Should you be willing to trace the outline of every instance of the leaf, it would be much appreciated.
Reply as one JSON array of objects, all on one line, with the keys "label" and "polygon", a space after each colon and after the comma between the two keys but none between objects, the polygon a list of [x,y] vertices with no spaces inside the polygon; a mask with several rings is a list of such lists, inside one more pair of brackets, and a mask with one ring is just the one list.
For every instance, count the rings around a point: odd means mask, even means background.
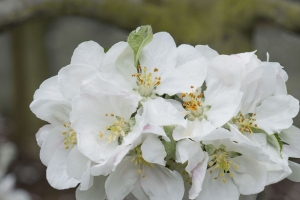
[{"label": "leaf", "polygon": [[175,158],[176,150],[176,141],[173,139],[172,134],[175,127],[176,126],[164,126],[164,130],[166,134],[170,139],[172,141],[168,142],[167,142],[163,140],[162,142],[165,148],[166,154],[167,152],[166,160],[168,160],[174,158]]},{"label": "leaf", "polygon": [[276,133],[272,135],[268,135],[267,137],[267,141],[275,147],[276,147],[276,148],[279,152],[282,157],[281,153],[282,151],[283,144],[277,133]]},{"label": "leaf", "polygon": [[153,35],[151,26],[147,25],[148,26],[143,26],[139,27],[135,30],[130,33],[127,40],[128,44],[130,45],[134,52],[134,62],[135,66],[137,66],[139,57],[141,53],[143,48],[153,39]]}]

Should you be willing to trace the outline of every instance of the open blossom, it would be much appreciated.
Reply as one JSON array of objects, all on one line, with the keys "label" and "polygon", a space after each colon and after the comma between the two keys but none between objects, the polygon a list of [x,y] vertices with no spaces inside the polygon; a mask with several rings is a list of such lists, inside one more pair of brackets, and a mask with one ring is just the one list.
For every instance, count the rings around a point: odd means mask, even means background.
[{"label": "open blossom", "polygon": [[260,61],[255,54],[255,51],[231,55],[221,55],[206,45],[193,46],[182,44],[177,47],[172,37],[164,31],[153,35],[149,26],[143,26],[132,32],[126,42],[120,42],[114,45],[105,53],[101,46],[91,41],[80,44],[73,53],[71,64],[61,69],[58,75],[45,80],[35,94],[30,107],[37,117],[50,123],[41,128],[36,135],[37,142],[41,149],[40,158],[47,167],[47,179],[52,186],[58,189],[65,189],[79,185],[76,191],[76,199],[81,200],[162,200],[185,200],[189,199],[198,200],[214,199],[237,200],[256,199],[258,193],[264,190],[265,186],[278,182],[285,178],[300,182],[300,165],[289,160],[290,157],[300,158],[300,130],[293,126],[293,119],[299,112],[299,101],[287,93],[286,84],[288,77],[282,66],[278,63]]}]

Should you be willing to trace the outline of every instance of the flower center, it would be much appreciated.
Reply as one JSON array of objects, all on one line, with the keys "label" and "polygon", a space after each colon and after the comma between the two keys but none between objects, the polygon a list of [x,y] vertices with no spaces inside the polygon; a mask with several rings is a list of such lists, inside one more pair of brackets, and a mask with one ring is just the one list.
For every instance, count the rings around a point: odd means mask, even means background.
[{"label": "flower center", "polygon": [[213,178],[216,180],[216,178],[217,180],[219,175],[221,177],[223,182],[226,183],[225,173],[229,174],[229,176],[231,179],[234,175],[232,171],[231,170],[232,165],[234,169],[237,170],[238,170],[238,166],[228,159],[229,157],[228,152],[226,152],[224,148],[221,147],[220,149],[216,150],[215,154],[211,157],[213,157],[211,161],[210,161],[208,165],[210,169],[210,173],[211,175],[214,170],[217,170],[217,176]]},{"label": "flower center", "polygon": [[69,129],[69,130],[63,132],[61,133],[65,136],[64,143],[65,149],[73,148],[77,143],[77,137],[76,133],[70,126],[70,124],[63,124],[65,127]]},{"label": "flower center", "polygon": [[[105,114],[105,116],[110,117],[115,117],[115,120],[111,126],[107,127],[106,126],[106,131],[110,131],[108,135],[106,136],[107,138],[107,142],[110,143],[113,141],[117,140],[118,139],[120,143],[123,137],[127,134],[129,133],[130,129],[130,124],[124,120],[124,118],[119,116],[115,116],[114,114],[107,115],[109,114]],[[100,131],[99,135],[101,139],[104,138],[104,134],[101,132]]]},{"label": "flower center", "polygon": [[[181,94],[183,101],[183,106],[185,109],[186,110],[191,112],[187,115],[187,119],[193,121],[197,118],[199,118],[201,120],[205,117],[204,114],[210,108],[207,106],[203,105],[204,101],[203,95],[197,88],[194,93],[194,91],[189,93],[183,93]],[[192,89],[195,87],[191,86]]]},{"label": "flower center", "polygon": [[156,86],[160,85],[161,81],[161,77],[159,76],[155,76],[156,72],[158,72],[158,70],[156,67],[153,71],[153,73],[149,71],[148,71],[147,67],[141,68],[139,64],[137,68],[138,73],[137,74],[133,74],[132,77],[136,77],[139,88],[138,90],[141,95],[145,97],[147,97],[151,96],[153,90]]},{"label": "flower center", "polygon": [[236,119],[235,123],[237,124],[240,131],[240,132],[245,133],[245,132],[252,133],[253,133],[252,127],[253,128],[257,128],[257,124],[255,123],[256,119],[255,118],[256,114],[255,113],[253,114],[246,114],[244,117],[244,115],[240,113],[235,119]]},{"label": "flower center", "polygon": [[140,147],[136,147],[135,149],[136,155],[132,158],[131,162],[133,162],[138,168],[137,173],[143,176],[142,177],[142,178],[146,178],[144,177],[147,175],[143,174],[143,168],[146,166],[152,167],[153,169],[154,165],[151,163],[149,163],[143,159],[142,155],[142,151],[141,151]]}]

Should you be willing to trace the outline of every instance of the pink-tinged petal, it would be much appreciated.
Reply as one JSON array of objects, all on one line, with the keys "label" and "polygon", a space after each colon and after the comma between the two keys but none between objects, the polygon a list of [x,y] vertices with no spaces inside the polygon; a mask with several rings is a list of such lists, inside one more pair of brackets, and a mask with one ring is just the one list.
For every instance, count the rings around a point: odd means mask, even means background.
[{"label": "pink-tinged petal", "polygon": [[143,104],[143,115],[142,115],[148,124],[153,125],[159,126],[178,125],[186,126],[186,122],[183,115],[170,103],[166,101],[162,98],[157,98],[155,99],[150,99],[145,102],[141,103]]},{"label": "pink-tinged petal", "polygon": [[[240,195],[240,194],[237,187],[233,182],[231,178],[226,174],[225,173],[224,178],[226,178],[226,183],[224,183],[220,177],[219,177],[216,171],[218,170],[214,170],[212,174],[210,174],[210,170],[206,170],[206,172],[202,187],[202,189],[199,195],[196,199],[197,200],[222,200],[238,200]],[[214,178],[216,177],[218,177],[219,178],[215,179]]]},{"label": "pink-tinged petal", "polygon": [[87,170],[88,166],[89,159],[80,153],[78,149],[77,145],[73,147],[69,154],[67,162],[67,173],[69,177],[75,178],[80,181],[82,178],[85,171]]},{"label": "pink-tinged petal", "polygon": [[299,101],[293,97],[289,95],[280,95],[276,96],[273,96],[268,98],[264,101],[262,102],[260,106],[257,107],[255,111],[256,113],[256,123],[259,128],[264,130],[265,131],[269,134],[277,133],[281,132],[281,130],[289,128],[292,125],[293,121],[292,117],[293,118],[298,114],[299,110]]},{"label": "pink-tinged petal", "polygon": [[138,179],[139,175],[135,166],[131,161],[132,157],[127,157],[121,162],[114,172],[109,175],[105,183],[105,187],[108,200],[121,200],[125,198],[130,192],[132,192]]},{"label": "pink-tinged petal", "polygon": [[199,194],[202,190],[202,186],[205,176],[207,169],[209,158],[208,154],[206,152],[205,155],[205,159],[200,163],[196,166],[192,172],[192,186],[190,190],[189,191],[189,198],[191,199],[195,199]]},{"label": "pink-tinged petal", "polygon": [[198,45],[195,47],[207,60],[211,60],[219,55],[218,52],[212,49],[207,45]]},{"label": "pink-tinged petal", "polygon": [[75,96],[79,95],[80,88],[84,77],[90,73],[94,73],[93,74],[98,72],[98,70],[94,67],[87,65],[72,64],[62,68],[58,73],[58,80],[60,89],[65,98],[69,101],[71,101]]},{"label": "pink-tinged petal", "polygon": [[173,95],[180,93],[192,92],[193,89],[190,87],[193,86],[196,88],[200,87],[203,83],[205,79],[207,70],[207,66],[206,61],[204,57],[203,57],[196,60],[193,60],[183,64],[183,65],[179,66],[175,69],[170,69],[167,73],[167,69],[166,68],[166,73],[162,76],[161,80],[161,84],[155,89],[155,93],[162,95],[164,94]]},{"label": "pink-tinged petal", "polygon": [[166,162],[164,159],[165,158],[167,154],[165,150],[164,146],[158,137],[154,135],[148,135],[146,139],[144,141],[141,146],[141,148],[143,159],[150,163],[153,163],[165,166]]},{"label": "pink-tinged petal", "polygon": [[144,126],[142,133],[145,133],[154,134],[158,136],[162,136],[162,137],[165,141],[170,142],[170,139],[166,134],[163,128],[159,126],[145,125],[147,126]]},{"label": "pink-tinged petal", "polygon": [[231,169],[235,169],[232,171],[233,175],[233,180],[234,182],[237,186],[241,194],[246,195],[255,194],[260,192],[264,190],[266,184],[267,178],[267,172],[265,166],[260,162],[252,158],[245,156],[238,156],[230,159],[234,165],[237,165],[238,167],[237,169],[233,168]]},{"label": "pink-tinged petal", "polygon": [[89,42],[84,42],[82,43],[74,50],[73,55],[71,59],[71,64],[79,64],[88,65],[97,69],[100,69],[101,64],[105,53],[104,54],[104,49],[97,43],[93,41],[87,41]]},{"label": "pink-tinged petal", "polygon": [[291,168],[292,172],[293,173],[289,176],[287,178],[292,181],[296,182],[300,182],[300,164],[290,161],[289,162],[289,167]]},{"label": "pink-tinged petal", "polygon": [[41,147],[45,140],[48,134],[55,126],[48,124],[49,125],[45,125],[39,129],[36,135],[37,144]]},{"label": "pink-tinged petal", "polygon": [[79,200],[105,200],[106,198],[106,194],[104,185],[107,178],[108,177],[102,176],[97,176],[99,177],[94,177],[94,182],[92,186],[92,187],[87,190],[80,190],[79,187],[77,188],[76,193],[76,199]]},{"label": "pink-tinged petal", "polygon": [[106,176],[112,172],[116,170],[116,168],[123,159],[128,153],[130,151],[131,147],[130,145],[126,146],[120,145],[121,146],[117,146],[115,150],[112,153],[106,160],[99,164],[94,165],[91,169],[91,173],[93,176],[97,176],[102,175]]},{"label": "pink-tinged petal", "polygon": [[66,170],[67,170],[67,163],[69,154],[71,150],[69,149],[65,149],[64,145],[62,144],[56,151],[49,163],[46,173],[46,177],[49,183],[53,188],[61,190],[63,189],[67,189],[75,187],[78,185],[79,181],[74,178],[69,177]]},{"label": "pink-tinged petal", "polygon": [[146,194],[148,195],[151,200],[182,200],[182,198],[184,194],[184,185],[183,180],[181,176],[178,172],[169,170],[165,167],[157,165],[154,165],[154,167],[145,167],[143,170],[144,175],[145,173],[145,177],[140,179],[141,185]]},{"label": "pink-tinged petal", "polygon": [[51,130],[45,139],[41,147],[40,156],[40,158],[43,164],[47,166],[58,148],[64,143],[65,136],[62,133],[69,130],[66,127],[62,126],[57,126]]},{"label": "pink-tinged petal", "polygon": [[177,52],[176,45],[172,37],[169,33],[164,32],[160,32],[153,35],[153,39],[149,44],[145,46],[140,56],[139,62],[140,60],[141,67],[147,67],[149,71],[153,71],[155,69],[153,68],[158,68],[160,73],[160,71],[163,71],[167,68],[174,68],[176,65],[177,56]]},{"label": "pink-tinged petal", "polygon": [[39,89],[36,90],[34,94],[34,100],[41,99],[51,99],[61,101],[66,101],[66,100],[63,96],[60,90],[58,82],[58,76],[54,76],[46,80],[40,85]]},{"label": "pink-tinged petal", "polygon": [[69,123],[69,115],[71,111],[71,105],[69,102],[56,100],[48,99],[38,99],[36,100],[35,100],[30,104],[30,108],[33,113],[39,118],[50,123],[54,125],[61,125],[65,123]]},{"label": "pink-tinged petal", "polygon": [[243,82],[243,84],[241,90],[243,93],[243,95],[241,111],[243,114],[252,113],[253,113],[257,105],[267,98],[271,96],[275,91],[276,87],[276,78],[274,69],[270,66],[264,66],[266,67],[261,67],[257,68],[249,73],[248,73]]}]

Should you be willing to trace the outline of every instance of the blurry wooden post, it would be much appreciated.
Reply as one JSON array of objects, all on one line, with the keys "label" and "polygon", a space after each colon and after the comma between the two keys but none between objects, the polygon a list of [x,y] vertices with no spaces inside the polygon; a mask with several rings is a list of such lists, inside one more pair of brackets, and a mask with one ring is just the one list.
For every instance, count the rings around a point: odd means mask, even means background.
[{"label": "blurry wooden post", "polygon": [[13,114],[16,126],[12,139],[17,143],[20,149],[19,153],[22,158],[26,157],[26,159],[34,160],[39,159],[38,154],[39,150],[35,139],[35,135],[39,127],[41,127],[43,122],[37,119],[32,113],[29,108],[29,105],[33,98],[34,91],[38,88],[42,81],[46,79],[47,69],[46,64],[45,41],[44,39],[45,35],[45,21],[40,20],[36,20],[24,24],[15,28],[11,32],[12,43],[13,67],[14,89],[14,112]]}]

